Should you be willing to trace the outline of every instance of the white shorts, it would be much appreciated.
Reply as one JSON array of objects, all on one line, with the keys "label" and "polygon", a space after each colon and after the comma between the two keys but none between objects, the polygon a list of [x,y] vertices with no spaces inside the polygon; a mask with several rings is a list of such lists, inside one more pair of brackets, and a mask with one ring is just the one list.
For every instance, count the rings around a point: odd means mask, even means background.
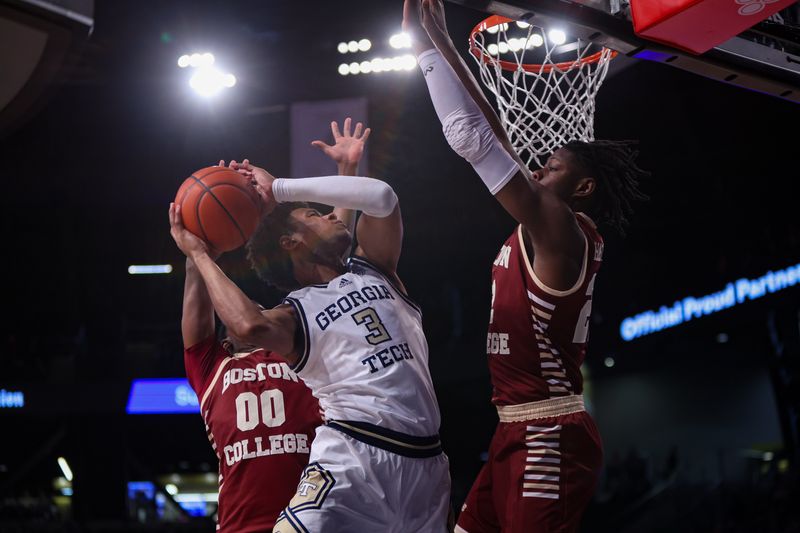
[{"label": "white shorts", "polygon": [[450,503],[450,482],[448,457],[443,453],[424,458],[407,457],[367,444],[331,427],[321,426],[317,430],[311,449],[309,464],[300,480],[296,494],[281,514],[272,533],[370,533],[374,532],[389,533],[446,533]]}]

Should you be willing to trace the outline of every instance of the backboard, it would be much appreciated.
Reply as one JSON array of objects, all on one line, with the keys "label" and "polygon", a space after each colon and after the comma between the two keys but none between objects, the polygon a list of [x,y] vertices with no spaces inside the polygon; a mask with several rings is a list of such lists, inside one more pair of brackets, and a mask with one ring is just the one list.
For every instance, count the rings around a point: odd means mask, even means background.
[{"label": "backboard", "polygon": [[[800,103],[800,5],[796,3],[700,54],[693,53],[640,36],[635,33],[630,3],[625,0],[449,0],[467,7],[543,26],[559,26],[574,37],[613,49],[625,56],[662,63],[722,82]],[[751,3],[768,4],[774,0],[750,0]],[[741,0],[728,1],[743,5]]]}]

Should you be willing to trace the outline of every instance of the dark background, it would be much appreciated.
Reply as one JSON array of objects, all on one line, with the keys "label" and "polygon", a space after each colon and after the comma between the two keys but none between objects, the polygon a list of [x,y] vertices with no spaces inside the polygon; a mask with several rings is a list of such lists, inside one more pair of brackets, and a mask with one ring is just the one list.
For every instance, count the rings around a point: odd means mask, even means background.
[{"label": "dark background", "polygon": [[[453,504],[457,511],[479,467],[495,425],[484,351],[491,261],[514,226],[471,171],[446,145],[418,71],[340,77],[337,42],[370,37],[376,55],[401,22],[401,2],[297,2],[101,1],[96,4],[94,33],[71,59],[46,103],[0,144],[5,318],[0,339],[0,388],[33,391],[45,409],[0,413],[0,489],[7,498],[41,494],[58,471],[52,456],[68,455],[76,473],[72,528],[124,519],[124,481],[173,472],[217,469],[199,416],[125,416],[124,407],[132,378],[183,376],[179,326],[184,260],[168,234],[167,207],[183,178],[195,169],[225,159],[249,157],[278,176],[290,176],[289,103],[365,96],[369,101],[370,174],[390,182],[401,200],[407,233],[399,271],[412,296],[424,309],[432,372],[443,414],[442,438],[453,468]],[[653,172],[644,188],[652,199],[639,207],[625,240],[606,231],[605,262],[596,286],[586,369],[589,401],[605,442],[607,470],[583,528],[588,531],[795,531],[799,526],[788,502],[795,496],[796,406],[798,287],[628,343],[618,336],[622,318],[689,296],[710,294],[741,277],[756,277],[800,262],[797,210],[798,178],[797,105],[707,80],[663,65],[638,62],[607,79],[597,99],[596,137],[640,140],[640,164]],[[239,78],[237,86],[209,104],[191,94],[176,57],[195,50],[210,50]],[[247,268],[239,251],[223,256],[222,266],[251,296],[269,307],[281,296],[260,284]],[[469,29],[483,17],[476,11],[448,4],[449,28],[463,54]],[[168,276],[128,276],[128,264],[170,263],[177,268]],[[251,110],[274,106],[267,114]]]}]

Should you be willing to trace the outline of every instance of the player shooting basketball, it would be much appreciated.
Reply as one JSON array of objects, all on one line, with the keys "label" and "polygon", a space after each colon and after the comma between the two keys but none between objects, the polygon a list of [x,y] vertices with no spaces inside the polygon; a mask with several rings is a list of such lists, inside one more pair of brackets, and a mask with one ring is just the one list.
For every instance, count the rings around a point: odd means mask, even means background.
[{"label": "player shooting basketball", "polygon": [[594,284],[603,256],[603,242],[594,219],[622,230],[634,201],[642,198],[637,182],[645,174],[634,162],[635,154],[629,143],[604,141],[567,143],[551,155],[543,168],[530,172],[515,153],[499,120],[457,52],[447,32],[442,0],[406,0],[404,7],[404,29],[412,36],[415,52],[447,141],[456,153],[469,161],[490,192],[520,224],[501,247],[492,269],[492,303],[486,347],[493,386],[493,400],[501,420],[490,446],[488,462],[482,469],[467,498],[455,530],[459,533],[576,531],[581,516],[593,494],[602,464],[602,444],[593,420],[584,408],[580,367],[585,356]]},{"label": "player shooting basketball", "polygon": [[[187,257],[182,322],[185,368],[190,383],[201,402],[201,412],[211,442],[219,459],[219,494],[217,519],[219,531],[233,533],[239,531],[271,531],[280,513],[289,502],[308,460],[316,429],[321,423],[318,403],[310,391],[279,355],[243,343],[233,335],[215,335],[214,307],[199,271],[191,259]],[[369,132],[359,123],[351,135],[349,118],[344,121],[344,134],[340,133],[337,122],[331,123],[335,143],[331,147],[321,141],[313,142],[335,161],[340,175],[355,175]],[[336,208],[335,212],[338,218],[349,222],[353,217],[352,211]],[[249,164],[232,162],[234,168]],[[210,251],[212,259],[219,254]]]},{"label": "player shooting basketball", "polygon": [[[408,297],[396,270],[401,251],[403,226],[397,196],[388,184],[369,178],[344,176],[298,179],[275,179],[266,170],[248,164],[236,165],[243,174],[253,178],[269,212],[248,244],[248,255],[259,276],[275,286],[293,291],[279,307],[262,312],[217,266],[206,243],[183,228],[179,207],[170,205],[171,232],[179,248],[195,263],[218,315],[234,335],[245,342],[281,354],[318,397],[328,422],[319,428],[311,448],[310,461],[292,499],[273,529],[275,533],[293,531],[407,531],[439,533],[446,528],[450,487],[448,461],[438,437],[440,415],[428,368],[428,353],[419,309]],[[324,216],[302,201],[308,201],[363,211],[356,228],[358,244],[354,257],[345,262],[341,259],[353,240],[349,231],[333,213]]]}]

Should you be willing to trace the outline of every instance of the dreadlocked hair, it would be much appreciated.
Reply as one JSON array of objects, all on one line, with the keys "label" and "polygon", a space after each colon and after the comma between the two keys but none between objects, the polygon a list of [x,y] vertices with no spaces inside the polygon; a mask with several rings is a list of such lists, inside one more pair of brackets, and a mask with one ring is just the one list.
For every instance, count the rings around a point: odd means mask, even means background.
[{"label": "dreadlocked hair", "polygon": [[591,215],[600,223],[604,223],[624,236],[635,202],[647,200],[648,196],[640,190],[640,181],[651,174],[637,166],[635,160],[639,152],[635,148],[637,141],[622,141],[597,140],[589,142],[572,141],[562,146],[574,156],[580,165],[596,179],[595,199]]},{"label": "dreadlocked hair", "polygon": [[262,219],[253,235],[246,244],[247,256],[251,266],[260,279],[280,290],[287,291],[297,290],[300,286],[294,276],[292,260],[288,252],[281,247],[280,240],[282,236],[291,234],[295,230],[291,216],[291,212],[296,209],[309,207],[307,203],[299,202],[280,203],[273,211]]}]

